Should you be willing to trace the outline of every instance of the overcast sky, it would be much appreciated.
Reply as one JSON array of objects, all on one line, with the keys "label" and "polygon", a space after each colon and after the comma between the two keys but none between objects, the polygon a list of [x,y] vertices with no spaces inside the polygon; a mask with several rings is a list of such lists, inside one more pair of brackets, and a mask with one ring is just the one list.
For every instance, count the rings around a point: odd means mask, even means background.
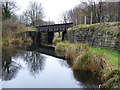
[{"label": "overcast sky", "polygon": [[59,18],[62,12],[63,12],[70,9],[79,4],[82,0],[15,0],[20,7],[21,9],[17,11],[17,13],[18,15],[23,14],[21,13],[27,9],[30,2],[35,1],[39,3],[42,3],[44,9],[45,15],[45,19],[43,20],[50,21],[48,20],[55,21],[57,23],[59,23]]}]

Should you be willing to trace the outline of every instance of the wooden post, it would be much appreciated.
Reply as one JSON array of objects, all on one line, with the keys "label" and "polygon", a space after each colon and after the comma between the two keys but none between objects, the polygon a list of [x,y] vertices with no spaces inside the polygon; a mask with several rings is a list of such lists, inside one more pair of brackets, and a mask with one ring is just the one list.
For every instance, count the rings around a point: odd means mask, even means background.
[{"label": "wooden post", "polygon": [[92,20],[93,16],[91,11],[91,15],[90,24],[92,24]]},{"label": "wooden post", "polygon": [[77,24],[77,18],[75,22],[76,22],[76,26]]},{"label": "wooden post", "polygon": [[86,16],[84,16],[84,24],[86,24]]}]

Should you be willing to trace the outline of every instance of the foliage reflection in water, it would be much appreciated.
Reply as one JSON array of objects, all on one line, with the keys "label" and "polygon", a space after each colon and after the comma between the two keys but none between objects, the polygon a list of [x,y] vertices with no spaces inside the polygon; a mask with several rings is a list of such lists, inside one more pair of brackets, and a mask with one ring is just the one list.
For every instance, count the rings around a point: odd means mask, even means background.
[{"label": "foliage reflection in water", "polygon": [[89,72],[85,72],[73,71],[69,64],[68,64],[69,62],[63,59],[59,59],[48,55],[42,54],[43,52],[48,50],[42,50],[40,49],[42,52],[41,54],[39,50],[39,48],[33,51],[27,50],[23,50],[16,48],[12,46],[13,47],[3,47],[2,52],[3,50],[3,54],[2,56],[3,60],[2,65],[2,76],[3,88],[94,88],[98,87],[99,83],[100,83],[98,79],[90,73]]}]

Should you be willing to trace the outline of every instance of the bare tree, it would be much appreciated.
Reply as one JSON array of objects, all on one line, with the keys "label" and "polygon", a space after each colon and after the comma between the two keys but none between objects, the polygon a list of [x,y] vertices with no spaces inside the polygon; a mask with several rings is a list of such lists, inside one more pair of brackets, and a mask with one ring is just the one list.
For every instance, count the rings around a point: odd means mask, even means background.
[{"label": "bare tree", "polygon": [[31,23],[31,25],[36,26],[38,24],[43,24],[43,20],[42,20],[44,17],[44,13],[43,8],[41,3],[39,4],[36,2],[31,2],[29,6],[29,9],[25,11],[27,12],[24,12],[24,16],[26,16],[26,19],[30,19]]},{"label": "bare tree", "polygon": [[120,2],[97,2],[94,0],[88,0],[87,2],[83,2],[79,5],[68,11],[69,21],[74,23],[75,25],[80,24],[88,24],[92,23],[91,24],[104,22],[117,21],[119,20],[120,16],[120,11],[119,6],[120,8]]},{"label": "bare tree", "polygon": [[62,12],[62,13],[60,17],[60,22],[64,23],[68,23],[69,21],[68,13],[69,12],[66,11]]},{"label": "bare tree", "polygon": [[81,7],[80,6],[76,6],[74,9],[70,10],[69,10],[68,14],[69,18],[69,21],[74,23],[75,25],[84,23],[84,18],[85,14]]}]

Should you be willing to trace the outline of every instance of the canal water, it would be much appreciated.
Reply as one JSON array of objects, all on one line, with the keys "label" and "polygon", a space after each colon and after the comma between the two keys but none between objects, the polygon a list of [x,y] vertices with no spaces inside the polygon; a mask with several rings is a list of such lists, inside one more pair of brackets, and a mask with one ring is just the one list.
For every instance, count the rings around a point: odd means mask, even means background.
[{"label": "canal water", "polygon": [[[2,54],[3,52],[2,59],[2,79],[1,77],[2,83],[2,88],[98,88],[98,87],[100,83],[98,79],[92,74],[90,72],[74,71],[71,67],[67,60],[62,59],[55,56],[51,54],[48,55],[49,52],[45,52],[43,51],[48,51],[41,48],[36,48],[36,50],[23,48],[10,46],[8,47],[3,47]],[[50,53],[52,53],[51,50]],[[42,51],[39,51],[40,50]]]}]

